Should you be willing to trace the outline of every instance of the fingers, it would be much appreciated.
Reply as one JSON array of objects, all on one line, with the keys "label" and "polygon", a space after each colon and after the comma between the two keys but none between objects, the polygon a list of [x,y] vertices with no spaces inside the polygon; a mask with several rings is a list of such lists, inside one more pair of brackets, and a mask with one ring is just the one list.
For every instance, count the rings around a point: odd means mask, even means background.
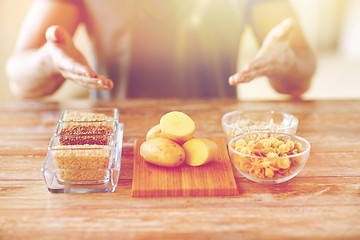
[{"label": "fingers", "polygon": [[49,41],[57,43],[61,37],[61,35],[60,37],[58,32],[56,35],[56,32],[59,27],[59,26],[54,25],[52,26],[51,26],[47,29],[45,34],[47,42],[48,41]]},{"label": "fingers", "polygon": [[58,44],[67,44],[72,43],[72,39],[70,34],[62,27],[57,25],[52,25],[54,26],[51,26],[47,29],[45,34],[46,38],[47,41],[51,41]]},{"label": "fingers", "polygon": [[281,75],[288,74],[289,70],[292,66],[294,62],[295,56],[290,51],[283,49],[276,48],[272,49],[277,53],[271,52],[265,52],[260,55],[257,55],[253,60],[248,63],[237,73],[229,77],[229,84],[232,85],[249,82],[259,77],[266,76]]},{"label": "fingers", "polygon": [[113,81],[101,75],[97,75],[88,65],[84,57],[74,45],[72,39],[71,35],[61,26],[53,25],[48,28],[46,32],[46,40],[56,44],[50,44],[50,49],[53,61],[56,68],[61,74],[64,78],[72,81],[80,85],[88,88],[92,88],[104,90],[109,90],[113,88]]},{"label": "fingers", "polygon": [[281,23],[273,28],[266,37],[263,43],[263,45],[267,45],[270,44],[275,41],[289,41],[291,37],[292,33],[296,23],[294,19],[290,18],[284,19]]},{"label": "fingers", "polygon": [[230,85],[234,85],[242,83],[246,83],[251,81],[254,79],[263,75],[263,72],[264,68],[260,67],[252,62],[247,64],[239,71],[239,72],[229,77],[229,83]]},{"label": "fingers", "polygon": [[72,76],[82,76],[86,77],[95,78],[96,74],[89,66],[85,58],[79,50],[74,46],[71,35],[67,32],[65,28],[60,26],[54,25],[48,28],[46,32],[46,38],[49,43],[50,51],[54,64],[56,68],[64,77],[67,75],[72,74]]},{"label": "fingers", "polygon": [[81,75],[74,74],[69,72],[66,72],[62,74],[67,80],[70,80],[80,85],[88,88],[104,90],[109,90],[113,88],[113,81],[101,75],[96,75],[92,77]]},{"label": "fingers", "polygon": [[64,74],[69,73],[76,75],[93,78],[96,78],[96,73],[88,66],[76,61],[72,58],[65,58],[58,64],[58,68],[60,72]]},{"label": "fingers", "polygon": [[249,82],[258,77],[267,76],[271,74],[275,74],[280,73],[288,69],[292,59],[291,57],[292,55],[290,49],[289,43],[294,27],[296,23],[294,19],[290,18],[287,18],[278,25],[271,30],[264,41],[262,46],[253,60],[247,64],[237,73],[233,75],[229,78],[229,85],[235,85],[241,83],[245,83]]},{"label": "fingers", "polygon": [[286,18],[279,26],[280,32],[278,36],[277,36],[278,38],[283,40],[290,39],[291,35],[292,32],[296,23],[294,19],[290,18]]},{"label": "fingers", "polygon": [[240,83],[241,81],[238,79],[240,78],[239,73],[237,73],[229,77],[229,84],[231,85],[235,85]]}]

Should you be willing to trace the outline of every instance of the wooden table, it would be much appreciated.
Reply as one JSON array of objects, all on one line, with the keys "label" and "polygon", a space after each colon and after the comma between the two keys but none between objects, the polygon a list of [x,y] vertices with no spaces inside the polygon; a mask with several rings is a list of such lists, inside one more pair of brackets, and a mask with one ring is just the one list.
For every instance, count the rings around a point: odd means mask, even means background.
[{"label": "wooden table", "polygon": [[[19,102],[0,102],[0,239],[109,239],[113,238],[120,239],[360,239],[360,100],[338,101],[272,102],[242,102],[235,100],[128,100],[104,102],[76,101],[62,102],[29,101]],[[133,162],[133,147],[135,138],[144,137],[147,130],[157,123],[164,113],[174,110],[184,111],[192,117],[197,125],[197,136],[212,137],[223,137],[221,118],[223,114],[236,109],[261,110],[275,110],[289,112],[299,118],[298,135],[308,139],[312,145],[309,161],[301,173],[296,177],[288,182],[276,185],[261,185],[250,181],[234,172],[240,196],[232,197],[187,197],[165,198],[132,198],[131,193]],[[119,185],[114,193],[75,194],[54,194],[47,191],[40,169],[43,164],[49,141],[53,133],[62,108],[73,107],[117,107],[120,111],[120,120],[125,125],[123,155]]]}]

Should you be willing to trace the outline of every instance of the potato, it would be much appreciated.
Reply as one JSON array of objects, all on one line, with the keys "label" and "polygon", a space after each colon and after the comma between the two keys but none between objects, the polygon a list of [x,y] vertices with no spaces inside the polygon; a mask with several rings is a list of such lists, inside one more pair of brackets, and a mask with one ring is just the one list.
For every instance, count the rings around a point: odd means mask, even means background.
[{"label": "potato", "polygon": [[155,126],[150,129],[146,135],[146,140],[154,139],[155,138],[166,138],[164,134],[162,132],[160,126],[160,124],[159,124]]},{"label": "potato", "polygon": [[200,166],[208,163],[214,160],[218,157],[218,148],[216,143],[208,139],[204,138],[194,138],[184,143],[182,146],[185,152],[185,163],[191,166]]},{"label": "potato", "polygon": [[148,162],[157,165],[167,167],[176,167],[180,165],[184,162],[185,158],[185,153],[183,149],[180,145],[173,141],[168,139],[162,138],[155,138],[145,141],[140,147],[140,154],[143,159]]},{"label": "potato", "polygon": [[192,138],[193,138],[195,130],[195,124],[193,120],[187,115],[184,113],[176,111],[175,111],[165,114],[160,120],[160,127],[162,132],[166,137],[167,138],[177,142],[177,143],[182,144]]}]

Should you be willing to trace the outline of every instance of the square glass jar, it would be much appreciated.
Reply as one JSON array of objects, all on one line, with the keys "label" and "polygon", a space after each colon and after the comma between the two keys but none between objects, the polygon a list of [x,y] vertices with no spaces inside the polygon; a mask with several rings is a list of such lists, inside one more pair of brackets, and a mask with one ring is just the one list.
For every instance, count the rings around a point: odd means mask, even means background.
[{"label": "square glass jar", "polygon": [[71,108],[67,109],[63,109],[60,118],[60,122],[69,121],[86,121],[88,122],[93,121],[113,121],[118,122],[119,120],[119,110],[116,108],[88,108],[84,109],[80,108]]},{"label": "square glass jar", "polygon": [[[55,133],[50,142],[47,155],[42,170],[46,185],[49,191],[55,193],[76,193],[99,192],[111,192],[115,191],[118,182],[120,170],[123,133],[123,124],[112,121],[114,132],[107,134],[59,134]],[[58,125],[57,130],[63,128],[63,124],[61,121]]]},{"label": "square glass jar", "polygon": [[[60,122],[57,124],[54,136],[58,136],[61,145],[76,145],[80,143],[92,145],[92,144],[101,145],[108,145],[111,136],[116,136],[117,133],[118,123],[114,121],[98,121],[94,122],[78,121],[68,121],[64,122]],[[76,135],[78,137],[72,137]]]}]

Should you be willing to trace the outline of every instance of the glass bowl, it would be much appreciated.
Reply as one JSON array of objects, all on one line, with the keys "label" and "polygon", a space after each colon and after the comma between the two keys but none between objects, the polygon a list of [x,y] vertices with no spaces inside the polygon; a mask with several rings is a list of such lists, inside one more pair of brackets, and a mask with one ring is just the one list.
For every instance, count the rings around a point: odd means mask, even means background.
[{"label": "glass bowl", "polygon": [[285,133],[290,134],[296,134],[297,129],[298,125],[298,119],[294,116],[288,113],[283,112],[271,111],[245,111],[240,110],[227,113],[222,117],[222,125],[225,136],[227,142],[236,137],[244,134],[259,131],[269,131]]},{"label": "glass bowl", "polygon": [[310,152],[310,143],[305,139],[301,137],[284,133],[270,132],[255,132],[236,137],[230,140],[228,144],[228,149],[231,161],[240,174],[253,181],[264,184],[275,184],[287,181],[296,176],[304,167],[308,159]]}]

